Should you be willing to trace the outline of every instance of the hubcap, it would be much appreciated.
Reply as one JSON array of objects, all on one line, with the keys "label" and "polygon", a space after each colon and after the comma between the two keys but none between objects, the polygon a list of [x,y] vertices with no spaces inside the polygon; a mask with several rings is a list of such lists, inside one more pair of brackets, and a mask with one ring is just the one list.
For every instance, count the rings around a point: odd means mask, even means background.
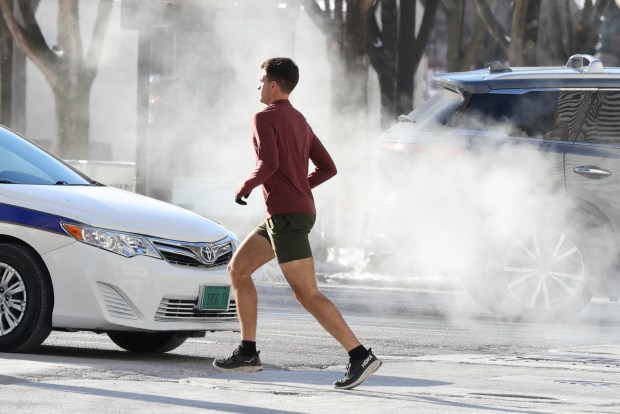
[{"label": "hubcap", "polygon": [[536,230],[527,237],[512,244],[508,252],[504,265],[504,271],[507,277],[507,287],[509,294],[522,305],[530,309],[539,309],[550,310],[560,307],[577,295],[585,282],[587,276],[585,263],[579,248],[562,233],[549,230]]},{"label": "hubcap", "polygon": [[25,313],[27,301],[27,295],[25,285],[21,276],[14,268],[4,263],[0,263],[0,336],[4,336],[14,330],[19,324]]}]

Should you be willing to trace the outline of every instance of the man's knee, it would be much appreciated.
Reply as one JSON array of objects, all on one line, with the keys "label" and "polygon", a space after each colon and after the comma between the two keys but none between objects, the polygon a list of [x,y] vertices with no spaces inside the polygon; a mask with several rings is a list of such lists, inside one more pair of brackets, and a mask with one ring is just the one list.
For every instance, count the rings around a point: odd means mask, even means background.
[{"label": "man's knee", "polygon": [[234,287],[238,285],[244,281],[249,277],[251,277],[251,272],[245,271],[243,270],[243,266],[240,266],[234,259],[228,264],[227,268],[229,276]]},{"label": "man's knee", "polygon": [[305,308],[309,308],[316,304],[320,303],[326,298],[317,290],[309,290],[293,289],[294,294],[297,301]]}]

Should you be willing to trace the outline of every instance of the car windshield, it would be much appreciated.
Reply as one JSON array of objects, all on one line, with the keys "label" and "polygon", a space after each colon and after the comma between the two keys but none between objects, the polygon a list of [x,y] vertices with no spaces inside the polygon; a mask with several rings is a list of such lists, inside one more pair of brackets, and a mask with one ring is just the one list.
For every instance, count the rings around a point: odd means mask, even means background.
[{"label": "car windshield", "polygon": [[85,176],[73,170],[59,160],[28,141],[5,129],[0,128],[0,185],[5,184],[64,185],[93,185],[92,181]]},{"label": "car windshield", "polygon": [[400,120],[416,123],[418,127],[422,128],[426,126],[437,124],[443,124],[446,118],[459,108],[463,101],[463,97],[459,94],[450,90],[442,89],[421,105]]}]

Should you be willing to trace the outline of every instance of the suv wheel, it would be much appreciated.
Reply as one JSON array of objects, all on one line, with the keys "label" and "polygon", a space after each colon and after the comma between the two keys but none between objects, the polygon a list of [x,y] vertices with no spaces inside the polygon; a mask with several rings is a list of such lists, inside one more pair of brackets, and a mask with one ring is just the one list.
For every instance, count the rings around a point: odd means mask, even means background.
[{"label": "suv wheel", "polygon": [[533,317],[540,316],[544,317],[567,316],[578,312],[591,300],[596,284],[596,280],[588,264],[589,255],[587,247],[576,238],[559,231],[538,229],[532,232],[524,238],[513,242],[507,251],[502,270],[502,284],[506,291],[506,299],[503,304],[505,313]]},{"label": "suv wheel", "polygon": [[51,331],[51,325],[53,305],[53,290],[46,270],[38,257],[27,248],[17,244],[0,244],[0,352],[28,352],[39,346],[48,336]]},{"label": "suv wheel", "polygon": [[161,353],[170,351],[176,349],[187,340],[187,335],[182,333],[170,332],[109,332],[108,335],[113,342],[120,347],[130,352],[153,353]]},{"label": "suv wheel", "polygon": [[499,263],[495,263],[483,283],[470,283],[466,279],[464,284],[472,296],[482,305],[491,310],[515,317],[539,320],[568,317],[580,311],[592,298],[600,278],[598,276],[604,274],[605,270],[596,264],[601,261],[595,259],[594,251],[587,241],[595,239],[584,227],[578,231],[568,231],[564,229],[552,229],[538,228],[526,232],[523,236],[514,238],[503,250]]}]

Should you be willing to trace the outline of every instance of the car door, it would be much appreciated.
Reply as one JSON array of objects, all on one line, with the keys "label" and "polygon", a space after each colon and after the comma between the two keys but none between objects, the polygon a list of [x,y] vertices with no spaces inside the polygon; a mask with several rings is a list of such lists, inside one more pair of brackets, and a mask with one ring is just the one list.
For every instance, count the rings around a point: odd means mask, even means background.
[{"label": "car door", "polygon": [[584,200],[597,208],[610,220],[612,227],[618,229],[620,221],[620,90],[600,89],[594,97],[581,132],[575,138],[575,143],[566,154],[565,169],[567,190],[572,196]]}]

